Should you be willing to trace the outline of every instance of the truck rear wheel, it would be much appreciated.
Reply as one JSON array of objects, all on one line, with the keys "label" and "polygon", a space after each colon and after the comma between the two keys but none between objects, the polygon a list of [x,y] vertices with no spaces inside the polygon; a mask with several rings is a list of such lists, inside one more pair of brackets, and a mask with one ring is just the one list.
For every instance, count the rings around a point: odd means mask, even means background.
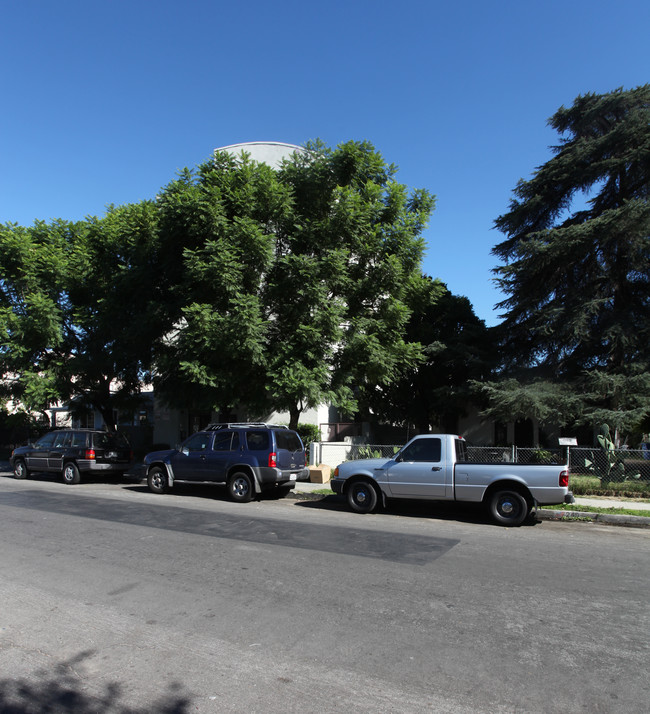
[{"label": "truck rear wheel", "polygon": [[518,526],[522,524],[530,511],[530,507],[525,497],[519,491],[508,489],[494,491],[489,497],[488,504],[488,509],[491,517],[497,524],[505,526]]},{"label": "truck rear wheel", "polygon": [[348,503],[351,509],[358,513],[370,513],[374,511],[377,505],[378,499],[377,492],[370,482],[363,480],[353,483],[348,490]]}]

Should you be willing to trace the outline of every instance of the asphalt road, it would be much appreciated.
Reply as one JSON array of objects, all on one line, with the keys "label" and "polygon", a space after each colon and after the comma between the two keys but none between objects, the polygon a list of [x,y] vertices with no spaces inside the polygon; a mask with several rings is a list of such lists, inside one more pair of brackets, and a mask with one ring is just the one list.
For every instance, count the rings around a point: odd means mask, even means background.
[{"label": "asphalt road", "polygon": [[647,712],[650,700],[650,530],[547,521],[515,529],[497,528],[472,511],[437,511],[415,503],[368,517],[352,514],[334,497],[321,502],[268,499],[243,505],[229,502],[219,490],[204,489],[156,497],[141,486],[94,483],[66,486],[48,475],[20,482],[0,474],[0,711],[23,712],[265,712]]}]

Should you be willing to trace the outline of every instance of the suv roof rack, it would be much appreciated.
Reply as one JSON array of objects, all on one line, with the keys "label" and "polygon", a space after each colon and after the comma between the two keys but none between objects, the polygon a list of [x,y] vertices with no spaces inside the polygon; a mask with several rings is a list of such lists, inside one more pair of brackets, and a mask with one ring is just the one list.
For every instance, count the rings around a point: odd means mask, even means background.
[{"label": "suv roof rack", "polygon": [[288,429],[288,426],[263,422],[230,422],[228,423],[210,423],[205,428],[206,431],[213,430],[218,430],[237,427],[238,428],[275,428]]}]

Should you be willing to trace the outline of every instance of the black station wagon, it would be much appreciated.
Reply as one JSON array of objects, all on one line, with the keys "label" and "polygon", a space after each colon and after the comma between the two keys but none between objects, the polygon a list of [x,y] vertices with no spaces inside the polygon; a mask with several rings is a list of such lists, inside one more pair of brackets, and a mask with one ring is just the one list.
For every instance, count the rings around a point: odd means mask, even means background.
[{"label": "black station wagon", "polygon": [[60,473],[65,484],[76,484],[80,482],[81,474],[107,474],[121,476],[130,469],[133,459],[133,452],[127,438],[122,433],[83,429],[62,429],[46,433],[33,444],[14,449],[10,459],[15,478],[24,479],[32,472],[47,472]]}]

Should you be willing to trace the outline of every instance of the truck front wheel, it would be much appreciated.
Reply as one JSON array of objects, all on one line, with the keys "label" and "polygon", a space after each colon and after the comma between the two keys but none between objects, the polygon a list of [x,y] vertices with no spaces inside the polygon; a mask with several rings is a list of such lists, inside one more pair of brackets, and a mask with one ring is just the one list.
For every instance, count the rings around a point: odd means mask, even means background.
[{"label": "truck front wheel", "polygon": [[357,481],[350,486],[348,490],[348,503],[351,509],[358,513],[370,513],[375,510],[378,500],[377,492],[373,486],[367,481]]},{"label": "truck front wheel", "polygon": [[488,509],[491,517],[497,524],[505,526],[520,526],[526,518],[530,510],[530,507],[526,499],[522,494],[514,490],[506,489],[495,491],[491,494],[488,501]]}]

